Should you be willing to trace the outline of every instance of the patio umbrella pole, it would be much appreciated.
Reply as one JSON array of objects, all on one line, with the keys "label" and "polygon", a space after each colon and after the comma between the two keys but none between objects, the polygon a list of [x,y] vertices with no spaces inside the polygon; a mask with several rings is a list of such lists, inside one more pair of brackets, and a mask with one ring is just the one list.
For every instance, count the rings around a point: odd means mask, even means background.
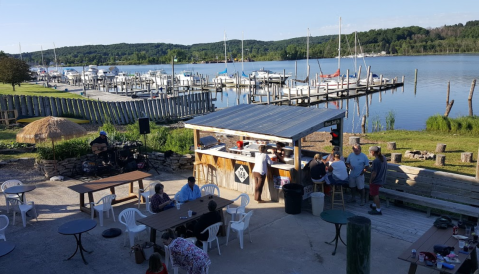
[{"label": "patio umbrella pole", "polygon": [[55,156],[55,151],[54,140],[52,139],[53,154],[54,158],[54,166],[56,172],[57,170],[57,164]]}]

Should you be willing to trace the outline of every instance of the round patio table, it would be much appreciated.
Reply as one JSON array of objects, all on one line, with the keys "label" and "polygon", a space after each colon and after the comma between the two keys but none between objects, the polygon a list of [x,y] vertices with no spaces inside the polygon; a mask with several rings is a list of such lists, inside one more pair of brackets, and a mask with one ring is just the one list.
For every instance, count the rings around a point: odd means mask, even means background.
[{"label": "round patio table", "polygon": [[91,230],[97,226],[96,220],[86,219],[81,219],[77,220],[74,220],[66,223],[60,226],[57,232],[64,235],[74,235],[75,239],[76,239],[77,245],[75,252],[66,260],[70,260],[77,252],[80,248],[80,253],[83,260],[84,264],[88,264],[84,257],[83,251],[88,253],[92,253],[94,251],[88,251],[84,249],[82,244],[81,237],[82,233],[86,232]]},{"label": "round patio table", "polygon": [[15,245],[9,242],[3,241],[4,242],[0,242],[0,257],[8,254],[15,249]]},{"label": "round patio table", "polygon": [[324,242],[331,245],[334,241],[335,243],[335,248],[332,254],[333,255],[335,255],[337,248],[338,243],[338,239],[346,246],[344,242],[341,237],[340,232],[342,225],[347,224],[348,222],[348,218],[351,217],[356,216],[352,213],[347,211],[339,210],[333,210],[335,209],[331,210],[323,211],[320,215],[321,218],[326,222],[334,224],[336,229],[336,234],[333,240],[329,242]]},{"label": "round patio table", "polygon": [[37,188],[36,187],[35,185],[20,185],[16,186],[10,187],[4,190],[4,193],[9,194],[17,194],[19,197],[22,203],[25,202],[24,199],[24,194],[25,192],[29,192]]}]

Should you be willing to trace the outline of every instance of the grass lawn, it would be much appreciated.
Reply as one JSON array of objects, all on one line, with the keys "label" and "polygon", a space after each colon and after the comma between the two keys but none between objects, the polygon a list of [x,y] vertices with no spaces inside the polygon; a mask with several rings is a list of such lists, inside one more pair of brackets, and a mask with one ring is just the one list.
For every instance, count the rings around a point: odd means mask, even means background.
[{"label": "grass lawn", "polygon": [[[374,145],[370,143],[378,143],[381,147],[384,155],[389,156],[393,153],[402,153],[402,164],[405,165],[431,169],[444,171],[466,175],[475,176],[479,144],[479,137],[471,135],[463,135],[437,132],[415,131],[394,130],[365,134],[361,136],[361,143],[365,143],[364,139],[368,140],[364,146],[367,147]],[[445,153],[440,153],[446,156],[445,167],[439,167],[435,166],[435,160],[421,160],[405,158],[404,153],[407,150],[417,150],[435,153],[435,148],[438,143],[447,144]],[[473,163],[461,163],[461,152],[473,152]],[[387,149],[387,142],[396,142],[396,150],[392,151]]]},{"label": "grass lawn", "polygon": [[79,95],[66,92],[60,90],[56,90],[52,88],[46,88],[42,86],[34,84],[28,83],[22,83],[20,87],[16,86],[14,92],[11,85],[7,84],[0,83],[0,95],[19,95],[42,96],[54,97],[65,98],[69,98],[86,99]]}]

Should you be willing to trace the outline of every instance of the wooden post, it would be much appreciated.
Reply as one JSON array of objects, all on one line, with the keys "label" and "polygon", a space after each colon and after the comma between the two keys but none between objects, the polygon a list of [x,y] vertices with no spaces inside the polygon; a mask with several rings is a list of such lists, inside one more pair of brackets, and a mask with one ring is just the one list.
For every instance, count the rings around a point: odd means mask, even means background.
[{"label": "wooden post", "polygon": [[391,153],[391,162],[394,163],[401,163],[402,155],[401,153]]},{"label": "wooden post", "polygon": [[469,116],[471,116],[472,118],[473,114],[472,101],[473,94],[475,87],[476,83],[476,79],[474,79],[471,84],[470,92],[469,95],[468,99],[469,107]]},{"label": "wooden post", "polygon": [[370,274],[370,263],[371,241],[371,220],[365,217],[361,216],[356,216],[348,218],[347,233],[347,274]]},{"label": "wooden post", "polygon": [[417,81],[418,69],[415,69],[415,73],[414,88],[414,94],[416,94],[417,88]]},{"label": "wooden post", "polygon": [[444,166],[445,164],[445,162],[446,156],[442,154],[437,154],[436,157],[436,161],[435,165],[438,166]]},{"label": "wooden post", "polygon": [[461,162],[471,163],[472,162],[473,154],[472,152],[464,152],[462,153],[461,154]]},{"label": "wooden post", "polygon": [[301,184],[301,180],[302,176],[301,171],[302,171],[301,166],[301,157],[300,159],[301,151],[301,139],[294,141],[294,168],[296,171],[295,183],[300,184]]},{"label": "wooden post", "polygon": [[354,136],[350,137],[349,138],[349,145],[361,144],[360,143],[360,137]]},{"label": "wooden post", "polygon": [[388,142],[387,145],[387,149],[390,150],[396,150],[396,142]]},{"label": "wooden post", "polygon": [[366,115],[363,115],[361,123],[361,127],[363,135],[365,132],[366,134],[366,126],[365,128],[366,120]]},{"label": "wooden post", "polygon": [[450,90],[450,81],[448,81],[447,88],[447,93],[446,106],[450,105],[449,104]]},{"label": "wooden post", "polygon": [[[475,177],[478,181],[479,179],[479,160],[476,160],[476,165],[477,163],[476,168],[476,177]],[[478,151],[478,156],[479,154],[479,149]]]},{"label": "wooden post", "polygon": [[454,100],[451,100],[450,104],[447,105],[445,112],[444,117],[448,117],[449,114],[451,110],[454,103]]},{"label": "wooden post", "polygon": [[436,147],[436,153],[440,153],[445,152],[446,146],[446,144],[442,144],[438,143]]}]

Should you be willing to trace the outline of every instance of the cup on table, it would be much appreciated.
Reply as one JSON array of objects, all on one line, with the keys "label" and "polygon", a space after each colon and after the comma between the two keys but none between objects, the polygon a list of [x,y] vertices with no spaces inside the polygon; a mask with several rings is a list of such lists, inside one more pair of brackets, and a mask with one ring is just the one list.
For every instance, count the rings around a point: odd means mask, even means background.
[{"label": "cup on table", "polygon": [[443,264],[442,261],[437,261],[437,269],[442,269]]},{"label": "cup on table", "polygon": [[459,240],[459,248],[462,248],[460,249],[464,248],[465,244],[465,241],[463,240]]},{"label": "cup on table", "polygon": [[177,211],[178,210],[180,210],[181,205],[178,201],[176,204]]},{"label": "cup on table", "polygon": [[466,227],[465,230],[465,236],[470,237],[471,235],[471,227]]},{"label": "cup on table", "polygon": [[188,210],[188,217],[192,217],[192,210]]},{"label": "cup on table", "polygon": [[419,256],[419,262],[424,262],[425,256],[425,254],[424,253],[420,253]]}]

